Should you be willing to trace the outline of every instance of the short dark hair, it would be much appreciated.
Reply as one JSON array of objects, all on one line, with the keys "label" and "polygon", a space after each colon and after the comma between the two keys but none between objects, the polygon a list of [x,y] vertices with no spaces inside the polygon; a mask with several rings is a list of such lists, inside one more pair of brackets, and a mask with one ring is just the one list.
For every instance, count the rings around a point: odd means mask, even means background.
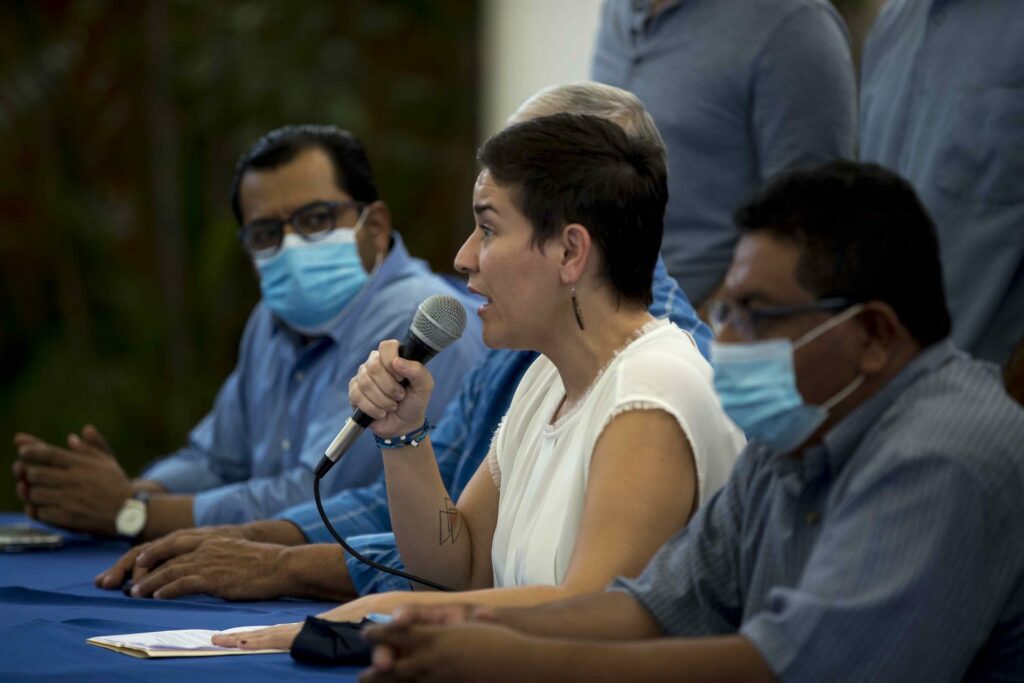
[{"label": "short dark hair", "polygon": [[661,151],[652,143],[628,137],[619,126],[592,115],[558,114],[517,123],[492,136],[480,149],[477,156],[497,184],[512,187],[512,197],[519,211],[533,224],[533,244],[541,248],[567,224],[578,223],[586,227],[600,253],[603,275],[622,299],[646,305],[651,303],[653,273],[661,243],[667,195],[666,170]]},{"label": "short dark hair", "polygon": [[820,166],[783,173],[775,178],[755,198],[737,210],[734,219],[742,234],[761,231],[795,244],[800,252],[795,278],[801,286],[820,297],[841,297],[858,302],[874,300],[888,303],[915,340],[923,347],[949,336],[951,325],[943,285],[935,226],[910,184],[898,175],[875,164],[835,161]]},{"label": "short dark hair", "polygon": [[260,138],[241,156],[236,165],[231,187],[231,204],[234,215],[240,225],[243,221],[240,200],[240,186],[244,174],[251,169],[262,170],[279,168],[295,159],[300,153],[313,148],[321,149],[329,155],[334,168],[335,182],[340,189],[350,195],[356,202],[373,203],[378,197],[371,167],[362,143],[349,131],[330,125],[303,124],[283,126],[267,133]]}]

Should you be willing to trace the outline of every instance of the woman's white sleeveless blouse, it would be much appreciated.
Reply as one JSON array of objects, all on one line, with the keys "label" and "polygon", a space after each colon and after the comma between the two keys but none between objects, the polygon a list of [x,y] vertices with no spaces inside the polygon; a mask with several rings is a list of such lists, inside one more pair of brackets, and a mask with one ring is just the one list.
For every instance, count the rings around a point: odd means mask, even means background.
[{"label": "woman's white sleeveless blouse", "polygon": [[[574,549],[582,517],[592,453],[603,430],[615,415],[635,409],[663,410],[676,419],[694,451],[700,505],[725,482],[744,441],[742,434],[724,414],[712,386],[712,370],[689,335],[667,320],[655,320],[644,327],[639,336],[618,353],[594,382],[587,395],[552,425],[551,419],[566,394],[555,365],[541,355],[524,375],[504,419],[495,436],[487,461],[500,492],[497,524],[491,548],[495,587],[561,584]],[[638,455],[646,446],[641,441],[635,445]]]}]

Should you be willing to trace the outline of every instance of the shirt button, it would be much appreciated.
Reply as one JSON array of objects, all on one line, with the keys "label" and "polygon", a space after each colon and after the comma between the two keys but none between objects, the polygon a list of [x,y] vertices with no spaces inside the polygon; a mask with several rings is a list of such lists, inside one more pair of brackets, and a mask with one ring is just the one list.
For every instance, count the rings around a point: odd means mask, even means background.
[{"label": "shirt button", "polygon": [[295,381],[300,381],[304,378],[305,374],[304,372],[300,370],[301,371],[296,371],[293,376]]},{"label": "shirt button", "polygon": [[637,56],[633,58],[633,63],[636,67],[640,65],[644,62],[644,58],[641,56]]},{"label": "shirt button", "polygon": [[816,526],[820,522],[821,516],[819,512],[815,511],[812,511],[806,514],[806,522],[808,526]]},{"label": "shirt button", "polygon": [[281,443],[281,446],[283,450],[289,450],[290,446],[290,441],[287,439],[283,439]]},{"label": "shirt button", "polygon": [[945,11],[939,12],[935,14],[932,18],[934,24],[938,26],[944,22],[945,16]]}]

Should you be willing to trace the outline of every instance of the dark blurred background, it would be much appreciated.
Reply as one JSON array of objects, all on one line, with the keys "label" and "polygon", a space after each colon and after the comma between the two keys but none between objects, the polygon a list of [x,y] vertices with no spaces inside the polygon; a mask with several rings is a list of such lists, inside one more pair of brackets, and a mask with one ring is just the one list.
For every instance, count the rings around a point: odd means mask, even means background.
[{"label": "dark blurred background", "polygon": [[366,142],[381,191],[412,251],[445,272],[470,220],[468,209],[475,170],[478,8],[475,1],[336,2],[157,0],[142,3],[6,0],[0,4],[0,438],[5,456],[0,479],[0,509],[18,509],[10,469],[14,431],[27,431],[60,443],[88,419],[107,435],[130,475],[151,458],[176,448],[209,407],[217,389],[232,368],[242,327],[258,295],[257,281],[238,243],[227,196],[235,159],[260,134],[284,123],[329,122],[349,128]]}]

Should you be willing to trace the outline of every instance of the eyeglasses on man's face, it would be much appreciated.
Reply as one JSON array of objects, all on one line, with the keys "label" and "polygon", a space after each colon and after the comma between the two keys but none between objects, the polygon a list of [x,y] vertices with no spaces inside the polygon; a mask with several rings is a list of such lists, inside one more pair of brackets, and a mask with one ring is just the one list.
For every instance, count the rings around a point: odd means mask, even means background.
[{"label": "eyeglasses on man's face", "polygon": [[715,300],[708,304],[709,318],[713,332],[718,338],[728,326],[741,340],[753,341],[761,338],[762,328],[765,323],[803,314],[826,312],[838,312],[854,304],[848,298],[832,297],[805,304],[765,307],[749,307],[745,304],[724,300]]},{"label": "eyeglasses on man's face", "polygon": [[318,201],[300,207],[284,220],[272,219],[265,219],[254,221],[239,228],[239,237],[246,251],[254,258],[266,258],[272,256],[278,252],[283,241],[286,226],[291,225],[293,231],[308,241],[315,241],[323,238],[336,228],[338,216],[348,208],[361,208],[364,204],[353,201]]}]

